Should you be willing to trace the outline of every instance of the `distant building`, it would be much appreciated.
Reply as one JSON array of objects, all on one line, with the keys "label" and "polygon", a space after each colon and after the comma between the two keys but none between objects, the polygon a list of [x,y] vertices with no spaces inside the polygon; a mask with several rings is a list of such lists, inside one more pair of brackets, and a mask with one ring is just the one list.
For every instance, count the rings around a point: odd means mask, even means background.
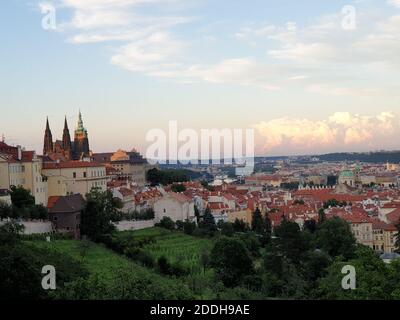
[{"label": "distant building", "polygon": [[345,184],[349,186],[354,187],[356,184],[356,179],[355,174],[353,171],[349,170],[345,170],[341,172],[338,179],[338,183],[341,184]]},{"label": "distant building", "polygon": [[193,222],[195,219],[194,206],[194,202],[188,197],[183,194],[179,193],[170,192],[156,201],[154,205],[155,217],[156,222],[159,222],[163,217],[167,217],[171,218],[175,222],[179,220],[182,221],[188,220]]},{"label": "distant building", "polygon": [[96,162],[104,164],[111,167],[115,170],[116,176],[121,179],[127,179],[139,186],[144,186],[146,182],[146,173],[150,168],[146,160],[135,150],[128,152],[120,149],[113,153],[96,153],[92,155],[92,160]]}]

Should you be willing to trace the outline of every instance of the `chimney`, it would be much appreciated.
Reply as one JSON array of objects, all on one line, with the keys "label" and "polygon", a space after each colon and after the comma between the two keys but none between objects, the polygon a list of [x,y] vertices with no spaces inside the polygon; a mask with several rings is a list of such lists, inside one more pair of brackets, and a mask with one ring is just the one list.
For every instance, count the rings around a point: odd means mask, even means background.
[{"label": "chimney", "polygon": [[22,159],[22,149],[20,145],[17,145],[17,151],[18,149],[17,153],[17,157],[20,162]]}]

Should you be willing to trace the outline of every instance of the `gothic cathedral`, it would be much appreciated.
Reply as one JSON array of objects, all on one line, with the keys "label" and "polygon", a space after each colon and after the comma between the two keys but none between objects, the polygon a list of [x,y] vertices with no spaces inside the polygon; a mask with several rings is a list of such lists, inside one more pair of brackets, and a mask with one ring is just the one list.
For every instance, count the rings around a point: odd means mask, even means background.
[{"label": "gothic cathedral", "polygon": [[47,118],[46,123],[46,128],[44,138],[44,142],[43,155],[48,157],[53,161],[57,160],[64,161],[76,160],[80,160],[86,157],[89,157],[91,153],[89,147],[88,133],[83,124],[81,112],[79,112],[79,116],[77,128],[75,131],[74,140],[72,143],[67,122],[66,116],[65,119],[62,140],[56,140],[54,143],[48,120]]}]

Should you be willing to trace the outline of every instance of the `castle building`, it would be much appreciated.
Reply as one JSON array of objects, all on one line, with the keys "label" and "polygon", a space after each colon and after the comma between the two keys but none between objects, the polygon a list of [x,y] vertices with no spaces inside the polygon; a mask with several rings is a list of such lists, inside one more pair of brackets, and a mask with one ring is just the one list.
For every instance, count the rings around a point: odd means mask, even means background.
[{"label": "castle building", "polygon": [[83,123],[81,112],[79,112],[78,124],[74,136],[74,140],[72,143],[70,134],[66,117],[65,118],[62,140],[56,140],[54,143],[48,119],[46,121],[46,127],[45,131],[44,140],[43,155],[48,157],[55,162],[57,160],[62,161],[79,160],[86,157],[90,157],[89,141],[88,136],[88,131],[84,128]]}]

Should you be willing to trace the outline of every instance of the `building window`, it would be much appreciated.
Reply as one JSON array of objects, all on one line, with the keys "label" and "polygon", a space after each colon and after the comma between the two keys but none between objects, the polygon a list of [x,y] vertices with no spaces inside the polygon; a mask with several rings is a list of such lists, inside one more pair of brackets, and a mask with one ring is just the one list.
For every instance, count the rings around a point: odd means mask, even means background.
[{"label": "building window", "polygon": [[73,172],[73,178],[76,178],[76,172]]},{"label": "building window", "polygon": [[87,173],[85,171],[83,174],[84,179],[85,178],[87,177]]}]

